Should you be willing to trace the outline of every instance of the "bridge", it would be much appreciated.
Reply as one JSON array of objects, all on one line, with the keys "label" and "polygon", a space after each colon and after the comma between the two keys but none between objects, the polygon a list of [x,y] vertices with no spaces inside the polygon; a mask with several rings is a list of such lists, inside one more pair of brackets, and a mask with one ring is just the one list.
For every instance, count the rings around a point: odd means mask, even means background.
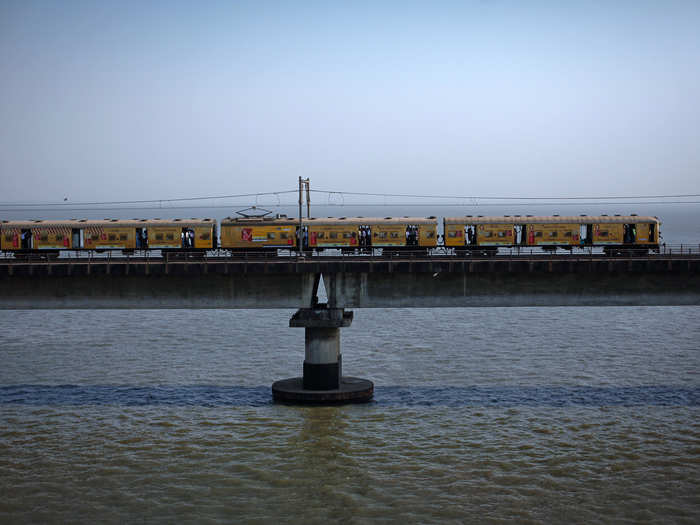
[{"label": "bridge", "polygon": [[[352,323],[352,308],[556,306],[700,305],[700,255],[696,253],[651,255],[642,257],[610,257],[593,253],[581,255],[509,255],[492,257],[414,256],[407,254],[391,257],[361,256],[205,257],[198,258],[97,256],[35,260],[0,259],[0,309],[230,308],[298,308],[289,326],[306,328],[306,347],[303,377],[275,382],[273,392],[275,399],[294,402],[365,401],[372,397],[373,387],[371,381],[343,376],[339,329]],[[318,293],[323,282],[328,302],[319,305]]]}]

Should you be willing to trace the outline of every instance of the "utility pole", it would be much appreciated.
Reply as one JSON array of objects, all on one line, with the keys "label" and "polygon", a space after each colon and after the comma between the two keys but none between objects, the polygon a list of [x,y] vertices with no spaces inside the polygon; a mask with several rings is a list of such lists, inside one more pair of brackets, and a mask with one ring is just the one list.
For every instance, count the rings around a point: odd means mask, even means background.
[{"label": "utility pole", "polygon": [[303,227],[302,216],[303,192],[304,186],[306,186],[307,204],[307,214],[308,216],[310,207],[309,186],[309,178],[304,179],[299,175],[299,195],[298,199],[299,209],[299,216],[298,239],[297,238],[298,245],[298,249],[299,253],[303,253]]},{"label": "utility pole", "polygon": [[307,219],[310,219],[310,180],[307,178],[305,183],[306,187],[306,193],[307,213]]}]

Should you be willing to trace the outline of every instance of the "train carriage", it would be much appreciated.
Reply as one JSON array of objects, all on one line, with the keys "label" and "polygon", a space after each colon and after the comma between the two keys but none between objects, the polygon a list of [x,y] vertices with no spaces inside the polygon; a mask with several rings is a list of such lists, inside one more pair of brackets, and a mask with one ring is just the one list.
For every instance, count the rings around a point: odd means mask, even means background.
[{"label": "train carriage", "polygon": [[57,255],[60,250],[72,250],[81,248],[83,238],[79,221],[73,220],[60,221],[52,220],[34,220],[30,221],[3,221],[0,225],[0,247],[3,251],[15,253],[40,253]]},{"label": "train carriage", "polygon": [[189,219],[181,219],[156,219],[139,221],[142,229],[140,243],[152,249],[159,249],[169,251],[175,250],[202,251],[210,250],[217,247],[217,240],[216,221],[210,218],[200,219],[195,218]]},{"label": "train carriage", "polygon": [[437,221],[435,217],[366,218],[362,217],[344,218],[331,218],[322,219],[313,218],[304,220],[304,225],[307,229],[306,234],[309,249],[338,249],[345,250],[359,248],[367,249],[374,248],[398,248],[402,249],[419,248],[433,248],[437,246]]},{"label": "train carriage", "polygon": [[266,249],[295,249],[297,245],[297,237],[298,219],[290,218],[283,216],[275,217],[247,217],[233,218],[229,217],[221,221],[221,247],[228,250],[235,251]]},{"label": "train carriage", "polygon": [[610,216],[605,215],[597,216],[530,216],[469,216],[445,218],[443,222],[445,246],[456,249],[459,253],[474,251],[491,254],[495,254],[498,248],[535,247],[545,250],[554,250],[561,248],[571,250],[577,247],[602,247],[606,253],[641,252],[658,249],[660,221],[655,217],[632,215],[625,216],[620,215]]},{"label": "train carriage", "polygon": [[[22,253],[56,254],[61,250],[93,250],[98,252],[116,250],[131,252],[137,249],[180,249],[187,248],[199,250],[216,248],[216,221],[208,219],[141,220],[137,219],[129,220],[110,219],[98,220],[73,220],[63,221],[3,221],[0,225],[0,248],[5,252]],[[192,231],[190,240],[185,241],[185,233]]]}]

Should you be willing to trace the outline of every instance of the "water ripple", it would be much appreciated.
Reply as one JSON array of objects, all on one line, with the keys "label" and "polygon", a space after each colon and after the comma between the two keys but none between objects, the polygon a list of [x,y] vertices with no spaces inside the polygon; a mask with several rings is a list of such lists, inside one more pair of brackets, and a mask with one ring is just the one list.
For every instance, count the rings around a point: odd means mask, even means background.
[{"label": "water ripple", "polygon": [[[700,387],[683,387],[668,385],[650,385],[646,386],[597,387],[583,386],[522,386],[500,387],[473,386],[469,387],[380,386],[375,389],[375,397],[372,404],[381,406],[510,407],[632,406],[700,406]],[[214,407],[239,406],[262,406],[272,403],[269,387],[197,385],[156,386],[102,385],[13,385],[0,387],[0,404],[8,404],[38,406],[80,406],[103,405],[128,406],[191,406]]]}]

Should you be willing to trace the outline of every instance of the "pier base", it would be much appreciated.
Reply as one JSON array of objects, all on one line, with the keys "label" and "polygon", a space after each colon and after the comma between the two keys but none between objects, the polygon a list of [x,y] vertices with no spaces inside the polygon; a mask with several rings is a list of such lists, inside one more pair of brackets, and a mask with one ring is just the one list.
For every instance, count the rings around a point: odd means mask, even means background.
[{"label": "pier base", "polygon": [[350,326],[353,318],[353,312],[346,312],[341,308],[328,308],[324,305],[317,305],[316,307],[299,309],[290,321],[290,327],[305,327],[305,358],[303,368],[303,376],[277,381],[272,386],[273,397],[275,401],[318,404],[360,402],[370,401],[373,394],[373,383],[369,380],[342,376],[342,357],[340,353],[340,328]]}]

